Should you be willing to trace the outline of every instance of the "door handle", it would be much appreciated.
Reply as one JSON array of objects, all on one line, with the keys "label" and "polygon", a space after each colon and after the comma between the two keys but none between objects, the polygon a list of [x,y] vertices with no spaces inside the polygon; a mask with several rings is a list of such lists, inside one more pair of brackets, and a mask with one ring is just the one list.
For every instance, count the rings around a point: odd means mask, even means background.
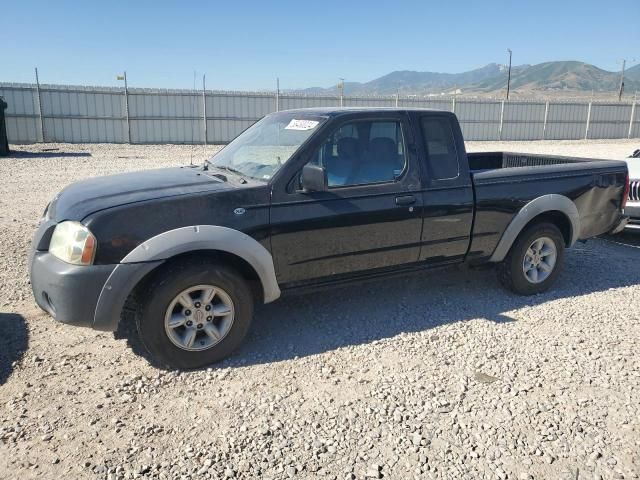
[{"label": "door handle", "polygon": [[407,195],[405,196],[400,196],[395,198],[395,201],[396,205],[401,206],[413,205],[416,201],[416,200],[415,196],[411,195]]}]

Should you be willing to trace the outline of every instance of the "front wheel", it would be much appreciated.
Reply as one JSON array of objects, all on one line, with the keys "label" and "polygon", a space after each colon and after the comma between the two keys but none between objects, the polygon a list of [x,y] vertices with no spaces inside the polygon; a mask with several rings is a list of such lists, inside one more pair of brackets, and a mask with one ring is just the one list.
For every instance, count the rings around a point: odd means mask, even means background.
[{"label": "front wheel", "polygon": [[497,267],[499,281],[507,288],[520,295],[533,295],[547,290],[558,277],[564,258],[564,240],[561,232],[553,223],[538,223],[527,228],[521,233],[505,258]]},{"label": "front wheel", "polygon": [[145,289],[137,318],[138,330],[142,343],[155,359],[165,367],[190,369],[209,365],[227,357],[239,346],[249,329],[253,313],[253,297],[247,282],[234,270],[223,265],[207,262],[188,262],[171,265],[158,273]]}]

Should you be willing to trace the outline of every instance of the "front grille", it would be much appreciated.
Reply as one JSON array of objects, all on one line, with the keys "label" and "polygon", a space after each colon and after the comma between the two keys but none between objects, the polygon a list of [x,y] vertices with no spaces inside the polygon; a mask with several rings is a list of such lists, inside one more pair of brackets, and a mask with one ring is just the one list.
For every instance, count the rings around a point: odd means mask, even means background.
[{"label": "front grille", "polygon": [[629,195],[629,201],[636,202],[636,201],[640,201],[640,180],[634,180],[630,182]]}]

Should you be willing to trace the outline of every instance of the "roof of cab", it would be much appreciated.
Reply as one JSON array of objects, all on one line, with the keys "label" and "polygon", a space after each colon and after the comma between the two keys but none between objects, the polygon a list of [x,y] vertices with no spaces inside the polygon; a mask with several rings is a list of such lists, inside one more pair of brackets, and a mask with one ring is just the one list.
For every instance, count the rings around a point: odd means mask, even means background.
[{"label": "roof of cab", "polygon": [[444,110],[421,108],[382,107],[312,107],[306,108],[278,111],[272,113],[297,113],[311,115],[334,116],[345,114],[361,113],[384,112],[418,112],[451,113],[451,112]]}]

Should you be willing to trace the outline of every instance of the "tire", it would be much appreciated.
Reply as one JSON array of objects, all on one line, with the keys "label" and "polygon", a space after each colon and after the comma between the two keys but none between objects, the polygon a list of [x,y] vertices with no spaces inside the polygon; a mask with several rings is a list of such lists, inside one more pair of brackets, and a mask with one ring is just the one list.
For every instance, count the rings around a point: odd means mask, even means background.
[{"label": "tire", "polygon": [[[514,243],[503,261],[498,264],[497,269],[498,278],[501,284],[508,289],[520,295],[534,295],[545,291],[554,283],[558,276],[564,261],[564,239],[562,233],[554,224],[545,222],[532,225],[523,230]],[[537,241],[542,241],[541,253],[532,257],[528,254],[536,251],[533,244]],[[555,251],[555,258],[552,263],[552,253],[548,253],[553,247]],[[546,268],[553,263],[550,272]],[[529,251],[530,246],[534,249]],[[526,274],[525,269],[529,269]]]},{"label": "tire", "polygon": [[[140,296],[140,305],[137,312],[136,321],[140,340],[155,361],[168,369],[192,369],[207,366],[228,357],[241,344],[249,329],[252,321],[254,297],[248,284],[238,272],[222,264],[190,261],[169,265],[158,273],[145,287]],[[207,296],[211,293],[211,287],[215,290],[210,302],[205,304]],[[191,300],[191,307],[183,306]]]}]

